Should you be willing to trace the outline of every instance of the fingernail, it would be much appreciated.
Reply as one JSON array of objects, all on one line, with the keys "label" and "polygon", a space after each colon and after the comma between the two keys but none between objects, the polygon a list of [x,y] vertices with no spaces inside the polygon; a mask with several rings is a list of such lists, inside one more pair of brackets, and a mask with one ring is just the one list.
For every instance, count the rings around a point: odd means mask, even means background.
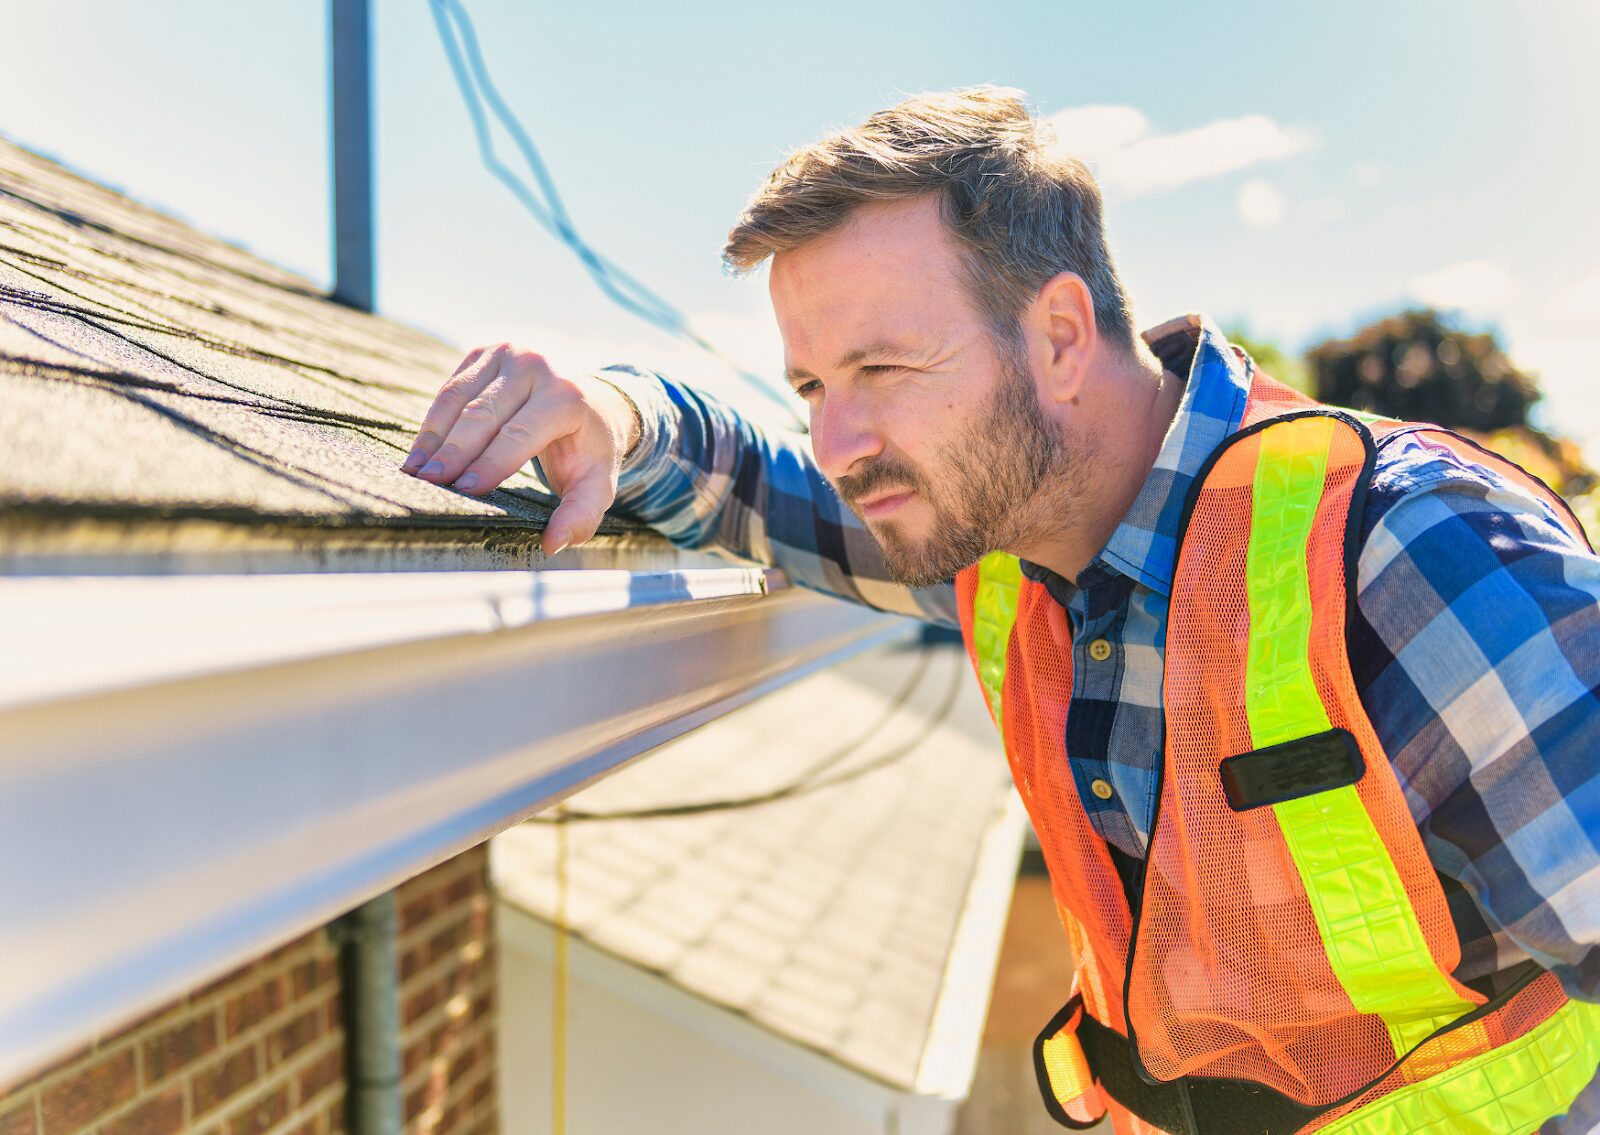
[{"label": "fingernail", "polygon": [[419,448],[412,451],[406,459],[402,466],[402,469],[409,472],[414,470],[418,466],[426,459],[427,455],[425,450]]},{"label": "fingernail", "polygon": [[553,556],[566,548],[570,537],[564,533],[558,533],[551,540],[547,554]]},{"label": "fingernail", "polygon": [[431,461],[420,470],[420,475],[425,476],[436,476],[442,474],[444,468],[441,461]]},{"label": "fingernail", "polygon": [[464,475],[455,482],[456,487],[462,490],[470,490],[476,487],[480,482],[480,478],[478,474],[469,472]]}]

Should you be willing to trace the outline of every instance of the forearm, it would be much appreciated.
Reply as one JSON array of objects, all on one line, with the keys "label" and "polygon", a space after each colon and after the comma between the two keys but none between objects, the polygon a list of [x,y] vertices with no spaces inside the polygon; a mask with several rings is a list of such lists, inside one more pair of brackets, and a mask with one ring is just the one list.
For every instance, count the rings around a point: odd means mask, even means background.
[{"label": "forearm", "polygon": [[825,593],[883,609],[956,625],[952,586],[910,590],[889,579],[878,544],[826,483],[802,436],[760,430],[716,398],[636,368],[613,367],[595,375],[621,389],[639,410],[639,439],[622,466],[617,507],[655,528],[679,547],[709,550],[781,568],[794,582]]}]

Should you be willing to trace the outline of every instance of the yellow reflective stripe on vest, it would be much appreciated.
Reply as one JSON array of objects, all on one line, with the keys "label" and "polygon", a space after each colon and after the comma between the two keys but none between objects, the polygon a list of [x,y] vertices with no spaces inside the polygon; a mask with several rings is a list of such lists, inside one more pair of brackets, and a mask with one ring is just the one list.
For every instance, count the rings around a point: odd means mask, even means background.
[{"label": "yellow reflective stripe on vest", "polygon": [[1336,421],[1325,417],[1308,417],[1276,425],[1262,432],[1253,487],[1253,513],[1247,555],[1247,584],[1251,633],[1247,646],[1246,706],[1254,747],[1262,748],[1332,728],[1314,682],[1308,656],[1312,617],[1306,547],[1325,484],[1328,456]]},{"label": "yellow reflective stripe on vest", "polygon": [[1600,1060],[1600,1005],[1569,1000],[1548,1019],[1518,1039],[1460,1063],[1428,1079],[1402,1087],[1319,1130],[1319,1135],[1524,1135],[1539,1128],[1546,1120],[1563,1114],[1594,1076]]},{"label": "yellow reflective stripe on vest", "polygon": [[1008,646],[1017,615],[1020,580],[1020,562],[1017,557],[1001,552],[994,552],[984,557],[978,564],[978,577],[973,606],[973,636],[980,680],[997,726],[1003,731],[1001,709]]},{"label": "yellow reflective stripe on vest", "polygon": [[[1397,1056],[1404,1055],[1444,1023],[1470,1010],[1435,964],[1407,894],[1387,850],[1354,786],[1345,786],[1272,806],[1310,903],[1331,968],[1357,1011],[1379,1015],[1386,1023]],[[1308,652],[1312,618],[1307,559],[1307,542],[1323,491],[1333,430],[1350,427],[1319,415],[1290,420],[1263,430],[1253,489],[1253,516],[1246,564],[1250,626],[1247,655],[1246,706],[1254,747],[1260,748],[1329,730],[1331,725],[1312,676]]]}]

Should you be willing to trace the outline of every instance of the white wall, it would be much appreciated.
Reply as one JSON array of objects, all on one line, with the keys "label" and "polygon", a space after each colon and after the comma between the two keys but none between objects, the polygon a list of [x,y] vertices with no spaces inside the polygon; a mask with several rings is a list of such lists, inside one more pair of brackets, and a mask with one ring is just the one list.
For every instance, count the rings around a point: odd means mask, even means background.
[{"label": "white wall", "polygon": [[[950,1127],[954,1107],[942,1101],[909,1099],[628,964],[573,941],[568,985],[567,1080],[567,1135],[826,1135],[944,1135]],[[517,1135],[549,1135],[552,1129],[553,980],[549,928],[516,908],[499,905],[500,1088],[503,1131]]]}]

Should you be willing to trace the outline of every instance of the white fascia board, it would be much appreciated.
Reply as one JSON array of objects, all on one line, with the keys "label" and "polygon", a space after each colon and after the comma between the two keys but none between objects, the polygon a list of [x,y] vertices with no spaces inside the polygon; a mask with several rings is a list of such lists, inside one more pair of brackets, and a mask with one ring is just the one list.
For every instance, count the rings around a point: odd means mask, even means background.
[{"label": "white fascia board", "polygon": [[[909,635],[916,624],[781,585],[783,579],[745,568],[657,573],[571,572],[71,580],[0,580],[0,632],[7,641],[0,683],[0,1084],[209,980],[506,828],[642,753],[790,679],[856,651]],[[36,627],[23,644],[17,626]]]}]

